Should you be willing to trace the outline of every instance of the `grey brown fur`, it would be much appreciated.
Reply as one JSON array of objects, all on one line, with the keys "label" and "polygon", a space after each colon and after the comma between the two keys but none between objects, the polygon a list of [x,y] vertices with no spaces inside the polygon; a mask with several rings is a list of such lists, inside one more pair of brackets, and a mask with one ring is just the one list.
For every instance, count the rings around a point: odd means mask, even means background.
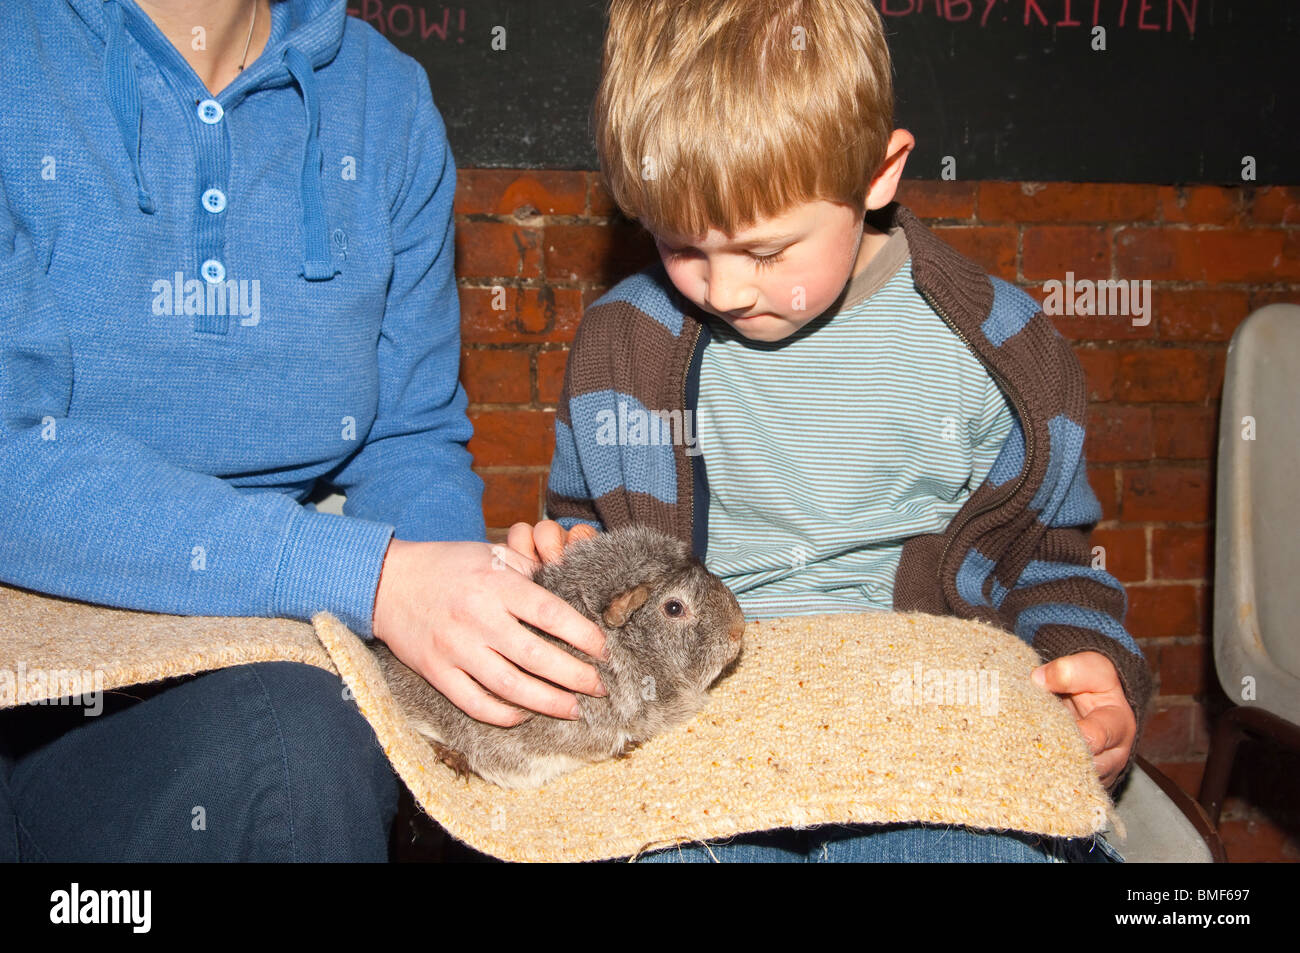
[{"label": "grey brown fur", "polygon": [[525,624],[543,638],[595,666],[608,693],[604,698],[577,694],[583,718],[573,721],[537,714],[510,729],[487,724],[469,717],[377,641],[372,646],[396,702],[413,727],[432,744],[446,764],[507,788],[533,788],[584,764],[617,757],[658,733],[691,717],[705,705],[707,689],[741,651],[744,617],[732,593],[679,540],[645,526],[628,526],[568,546],[561,562],[542,565],[533,579],[565,600],[603,629],[610,660],[593,659],[569,645]]}]

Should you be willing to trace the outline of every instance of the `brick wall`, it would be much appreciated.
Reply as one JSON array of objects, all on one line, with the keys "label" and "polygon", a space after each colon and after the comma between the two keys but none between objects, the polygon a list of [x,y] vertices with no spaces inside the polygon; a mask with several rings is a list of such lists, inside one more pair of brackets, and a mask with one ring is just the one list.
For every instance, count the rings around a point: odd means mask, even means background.
[{"label": "brick wall", "polygon": [[[1043,281],[1075,278],[1151,279],[1154,297],[1150,324],[1135,327],[1128,317],[1057,317],[1057,326],[1074,344],[1091,386],[1087,452],[1090,480],[1104,511],[1094,542],[1106,549],[1107,568],[1126,585],[1131,600],[1127,624],[1158,674],[1158,697],[1140,751],[1194,796],[1200,783],[1211,717],[1226,704],[1214,676],[1210,644],[1215,450],[1227,341],[1252,310],[1274,301],[1300,302],[1300,189],[908,181],[898,197],[947,241],[990,271],[1043,299]],[[567,351],[585,307],[623,277],[656,259],[652,243],[622,218],[592,172],[460,170],[456,203],[457,261],[462,310],[463,375],[475,432],[470,448],[486,485],[485,510],[491,538],[500,539],[511,522],[539,520],[553,442],[552,423]],[[1231,860],[1300,859],[1299,758],[1250,742],[1243,747],[1221,825]]]}]

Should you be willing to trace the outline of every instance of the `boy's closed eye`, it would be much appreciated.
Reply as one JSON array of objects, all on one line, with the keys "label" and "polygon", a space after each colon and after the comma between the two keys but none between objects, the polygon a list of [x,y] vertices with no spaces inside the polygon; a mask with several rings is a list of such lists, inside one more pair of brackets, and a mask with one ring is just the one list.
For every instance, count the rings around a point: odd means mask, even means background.
[{"label": "boy's closed eye", "polygon": [[[788,249],[784,248],[779,251],[768,255],[756,255],[752,253],[748,253],[754,261],[757,268],[770,267],[784,260],[784,253]],[[673,260],[678,260],[688,257],[693,253],[697,253],[696,249],[688,247],[677,249],[670,248],[661,242],[661,246],[666,257]]]}]

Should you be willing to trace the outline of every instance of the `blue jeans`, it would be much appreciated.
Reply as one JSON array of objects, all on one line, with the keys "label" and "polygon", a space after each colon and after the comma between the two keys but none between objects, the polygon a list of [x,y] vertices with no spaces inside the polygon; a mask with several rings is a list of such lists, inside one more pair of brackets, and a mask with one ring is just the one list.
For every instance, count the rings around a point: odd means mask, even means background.
[{"label": "blue jeans", "polygon": [[290,661],[239,666],[176,680],[105,693],[103,713],[89,718],[79,706],[27,706],[0,712],[0,861],[385,861],[401,786],[369,725],[352,701],[344,698],[342,680],[324,670]]},{"label": "blue jeans", "polygon": [[1018,833],[1004,834],[938,825],[893,825],[826,825],[806,830],[783,829],[743,835],[703,846],[696,844],[661,849],[641,856],[636,861],[665,863],[754,862],[837,863],[928,862],[1050,863],[1055,862],[1123,862],[1119,852],[1101,838],[1063,839]]}]

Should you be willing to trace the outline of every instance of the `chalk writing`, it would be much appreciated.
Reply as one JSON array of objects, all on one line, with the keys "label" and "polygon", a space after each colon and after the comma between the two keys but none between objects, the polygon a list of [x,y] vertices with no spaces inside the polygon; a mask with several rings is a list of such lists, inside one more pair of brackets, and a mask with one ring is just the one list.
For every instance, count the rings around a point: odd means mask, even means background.
[{"label": "chalk writing", "polygon": [[436,13],[431,6],[419,3],[387,3],[382,0],[361,0],[360,5],[347,7],[348,14],[370,24],[386,37],[413,37],[422,42],[454,40],[459,43],[465,43],[466,27],[466,11],[464,7],[455,8],[439,5]]},{"label": "chalk writing", "polygon": [[929,14],[933,17],[951,22],[976,22],[982,27],[991,23],[1012,23],[1027,27],[1116,27],[1168,33],[1185,29],[1189,37],[1195,35],[1199,0],[876,0],[882,15],[889,17]]}]

